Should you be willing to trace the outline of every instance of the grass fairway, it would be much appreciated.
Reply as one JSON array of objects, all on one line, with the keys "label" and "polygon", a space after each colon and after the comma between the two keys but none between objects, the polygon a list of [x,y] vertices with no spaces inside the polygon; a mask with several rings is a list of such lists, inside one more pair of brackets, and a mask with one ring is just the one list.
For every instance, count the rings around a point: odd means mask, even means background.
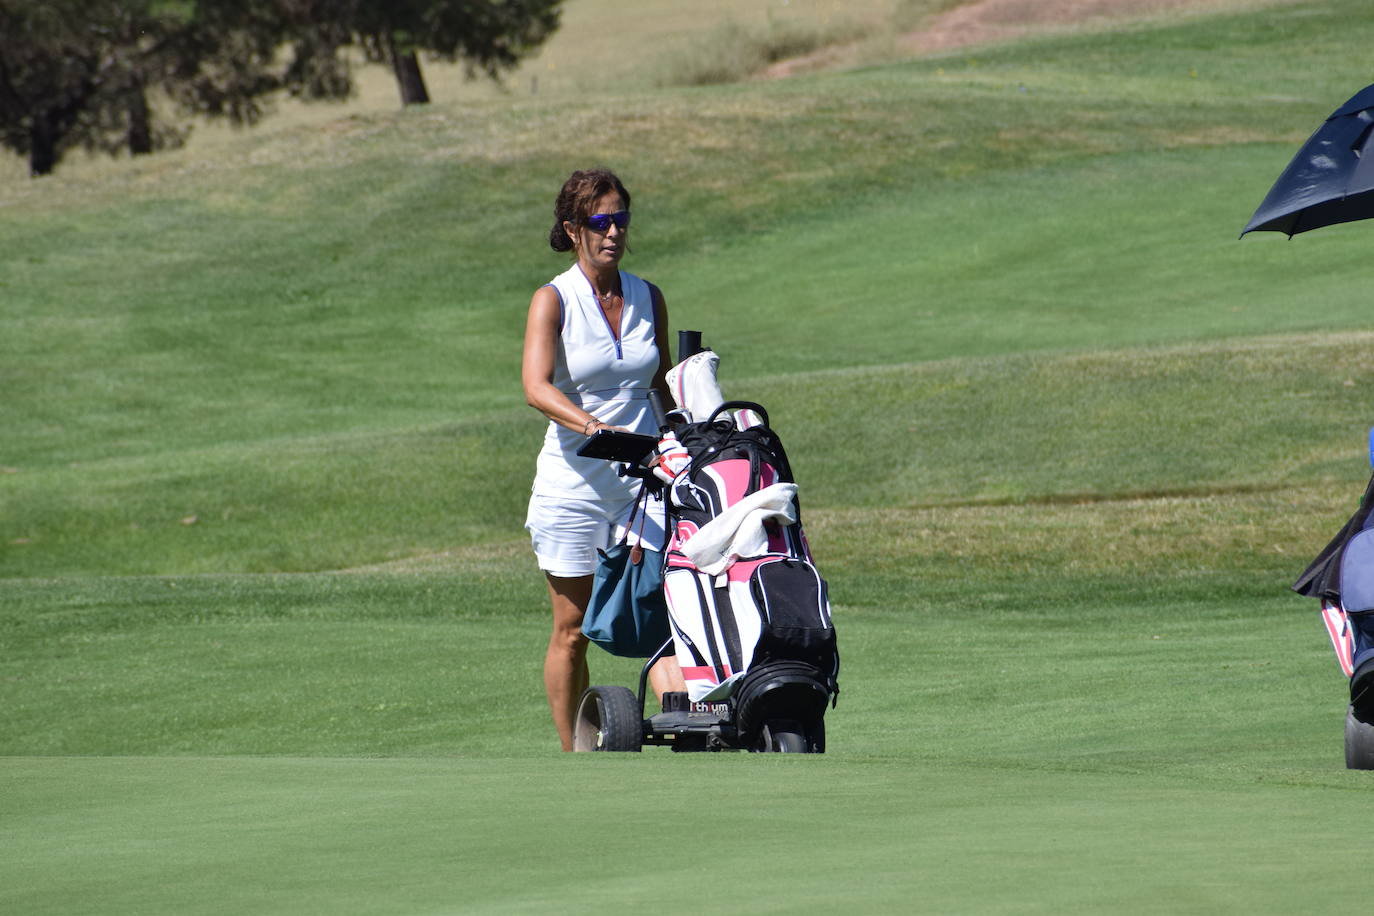
[{"label": "grass fairway", "polygon": [[[76,682],[104,721],[31,722],[11,705],[6,718],[35,744],[0,762],[7,786],[0,827],[7,848],[0,901],[16,912],[574,912],[700,909],[681,875],[700,875],[713,887],[771,887],[719,905],[727,911],[821,909],[1018,912],[1335,910],[1344,892],[1325,879],[1332,844],[1359,847],[1366,776],[1340,768],[1334,671],[1307,615],[1256,587],[1248,599],[1208,600],[1222,576],[1190,589],[1166,580],[1132,598],[1127,584],[1100,583],[1101,607],[1085,607],[1034,576],[1017,594],[967,592],[961,613],[942,596],[898,608],[844,609],[848,690],[831,721],[832,752],[818,759],[652,753],[627,758],[558,755],[544,738],[543,712],[521,686],[535,682],[533,652],[499,655],[494,647],[538,642],[542,618],[400,621],[397,606],[446,584],[431,577],[351,576],[324,596],[316,585],[248,580],[216,590],[219,622],[163,611],[114,633],[74,625],[59,639],[61,661],[25,665],[31,678]],[[51,587],[28,586],[28,604],[86,604]],[[43,624],[51,631],[77,612],[55,608]],[[598,678],[618,674],[598,658]]]},{"label": "grass fairway", "polygon": [[[1344,913],[1352,893],[1335,868],[1362,843],[1371,777],[1342,766],[1343,684],[1312,605],[1285,589],[1353,509],[1365,480],[1374,333],[1361,276],[1371,227],[1357,223],[1296,238],[1234,238],[1296,147],[1333,108],[1366,82],[1374,18],[1365,0],[1327,0],[1154,20],[1107,34],[1060,34],[974,53],[712,88],[588,87],[296,121],[143,161],[0,185],[0,779],[0,911],[20,913],[896,912]],[[528,295],[564,263],[541,249],[552,193],[570,168],[606,162],[627,177],[637,208],[631,269],[664,286],[675,326],[701,328],[721,354],[725,393],[767,404],[801,482],[808,534],[834,598],[844,669],[824,757],[558,754],[539,682],[547,600],[519,526],[542,425],[520,398],[516,368]],[[593,681],[631,684],[636,665],[594,653]],[[853,21],[900,14],[901,3],[854,6]]]},{"label": "grass fairway", "polygon": [[[338,913],[700,911],[702,894],[724,911],[989,912],[1335,912],[1350,892],[1329,879],[1331,846],[1361,843],[1362,829],[1350,821],[1353,793],[1308,785],[1237,784],[1223,780],[942,765],[923,760],[674,759],[668,792],[662,759],[569,760],[559,777],[578,790],[550,805],[548,762],[390,759],[74,759],[4,762],[6,781],[24,792],[18,822],[45,826],[9,863],[1,899],[21,912]],[[578,850],[552,851],[550,837],[577,837]],[[59,906],[48,893],[58,875],[65,890]]]}]

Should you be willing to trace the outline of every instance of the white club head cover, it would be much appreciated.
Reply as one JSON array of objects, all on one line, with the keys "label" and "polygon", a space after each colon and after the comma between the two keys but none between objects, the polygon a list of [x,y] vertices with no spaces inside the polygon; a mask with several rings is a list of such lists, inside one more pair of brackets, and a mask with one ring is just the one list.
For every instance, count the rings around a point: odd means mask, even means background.
[{"label": "white club head cover", "polygon": [[687,412],[692,422],[702,422],[708,419],[711,415],[725,400],[716,379],[719,355],[710,350],[703,350],[680,362],[668,371],[666,378],[677,406]]}]

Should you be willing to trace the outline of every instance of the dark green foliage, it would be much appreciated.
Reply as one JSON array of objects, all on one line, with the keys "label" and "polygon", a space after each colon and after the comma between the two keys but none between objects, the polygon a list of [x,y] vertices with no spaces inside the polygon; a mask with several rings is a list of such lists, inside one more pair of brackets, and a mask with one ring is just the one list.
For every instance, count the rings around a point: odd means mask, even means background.
[{"label": "dark green foliage", "polygon": [[[159,113],[149,94],[160,93],[183,114],[222,118],[241,125],[259,120],[269,93],[284,88],[303,98],[339,98],[353,90],[345,49],[357,43],[372,60],[388,62],[401,82],[403,101],[427,101],[416,52],[424,49],[445,60],[460,60],[494,78],[547,38],[557,28],[559,0],[489,3],[482,0],[322,3],[309,0],[183,0],[174,3],[157,0],[0,0],[0,144],[28,158],[33,176],[49,174],[71,148],[139,154],[181,145],[190,128]],[[284,68],[275,61],[282,44],[292,49]]]},{"label": "dark green foliage", "polygon": [[186,111],[250,124],[262,114],[261,98],[279,85],[269,71],[279,36],[272,17],[261,15],[256,5],[215,1],[170,3],[151,0],[53,0],[0,0],[0,144],[28,157],[33,176],[51,173],[66,152],[77,146],[113,153],[126,149],[135,155],[181,144],[188,128],[160,119],[149,102],[149,92],[162,91]]},{"label": "dark green foliage", "polygon": [[347,0],[343,2],[304,2],[286,5],[293,11],[292,24],[295,57],[291,70],[299,86],[336,94],[350,83],[344,49],[356,43],[371,61],[388,64],[397,78],[403,104],[429,102],[416,52],[425,51],[444,61],[463,61],[470,76],[480,71],[493,79],[512,67],[557,30],[561,0],[396,0]]}]

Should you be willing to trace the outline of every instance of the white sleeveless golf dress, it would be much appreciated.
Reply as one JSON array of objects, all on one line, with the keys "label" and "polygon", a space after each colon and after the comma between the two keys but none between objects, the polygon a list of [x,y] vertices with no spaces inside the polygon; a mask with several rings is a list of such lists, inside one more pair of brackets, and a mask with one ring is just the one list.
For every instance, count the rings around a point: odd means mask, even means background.
[{"label": "white sleeveless golf dress", "polygon": [[[655,312],[648,282],[621,270],[620,277],[624,300],[618,337],[613,332],[596,299],[594,288],[577,264],[549,282],[561,299],[560,335],[551,382],[573,402],[604,423],[653,436],[658,431],[647,397],[660,359],[655,337]],[[535,495],[594,500],[624,500],[637,492],[639,480],[617,476],[615,462],[576,456],[576,450],[587,437],[550,421],[539,456],[532,490]]]}]

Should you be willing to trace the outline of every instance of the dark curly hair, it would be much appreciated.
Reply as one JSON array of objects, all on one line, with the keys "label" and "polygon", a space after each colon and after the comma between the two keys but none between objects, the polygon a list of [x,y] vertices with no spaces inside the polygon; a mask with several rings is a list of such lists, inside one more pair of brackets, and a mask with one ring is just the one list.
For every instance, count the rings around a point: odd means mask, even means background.
[{"label": "dark curly hair", "polygon": [[554,223],[549,236],[549,244],[554,251],[567,252],[573,249],[573,242],[563,227],[564,222],[579,223],[589,215],[597,200],[610,192],[618,192],[627,210],[630,206],[631,196],[618,177],[607,169],[575,170],[563,185],[554,207]]}]

